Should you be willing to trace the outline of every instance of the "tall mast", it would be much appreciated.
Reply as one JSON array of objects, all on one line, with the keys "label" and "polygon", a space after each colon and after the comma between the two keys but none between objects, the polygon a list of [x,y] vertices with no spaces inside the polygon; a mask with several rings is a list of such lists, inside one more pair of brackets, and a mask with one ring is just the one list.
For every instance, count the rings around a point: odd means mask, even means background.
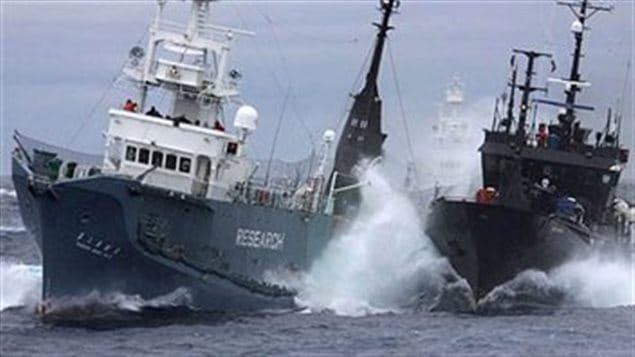
[{"label": "tall mast", "polygon": [[337,193],[334,206],[334,214],[339,215],[352,213],[358,206],[360,201],[359,184],[354,174],[353,169],[361,160],[366,159],[372,160],[382,155],[383,151],[382,147],[386,137],[381,128],[381,99],[378,92],[377,82],[382,55],[388,31],[394,28],[389,25],[390,16],[399,6],[399,0],[380,0],[380,10],[383,14],[381,24],[374,23],[378,30],[371,62],[363,89],[354,96],[354,101],[343,129],[337,146],[333,172],[331,176],[331,193]]},{"label": "tall mast", "polygon": [[542,57],[552,58],[552,54],[524,50],[514,49],[513,52],[517,54],[521,54],[527,57],[527,61],[524,85],[516,86],[521,90],[522,94],[519,116],[518,126],[516,132],[517,141],[523,143],[525,135],[525,125],[527,121],[527,115],[529,108],[529,101],[531,93],[537,90],[547,91],[545,88],[532,87],[532,80],[535,73],[534,70],[535,59]]},{"label": "tall mast", "polygon": [[384,47],[388,31],[394,28],[388,24],[390,17],[399,4],[399,0],[381,0],[380,5],[380,10],[383,14],[381,24],[374,23],[378,30],[371,62],[363,89],[354,96],[354,102],[340,137],[337,148],[334,169],[340,175],[352,176],[352,169],[362,158],[374,159],[382,154],[382,146],[386,136],[381,130],[381,100],[378,92],[377,81]]},{"label": "tall mast", "polygon": [[517,74],[518,68],[514,63],[510,83],[509,81],[510,90],[510,94],[507,105],[506,124],[505,130],[507,134],[509,134],[514,117],[513,110],[514,106],[515,90],[517,86]]},{"label": "tall mast", "polygon": [[394,9],[399,4],[396,4],[396,0],[383,0],[381,3],[381,11],[383,12],[383,16],[381,24],[373,23],[379,30],[377,37],[376,44],[374,49],[370,67],[366,77],[366,86],[377,86],[377,80],[384,46],[388,31],[394,28],[389,25],[389,19]]},{"label": "tall mast", "polygon": [[577,92],[581,91],[581,85],[582,83],[580,71],[580,64],[582,56],[582,48],[584,31],[587,30],[586,23],[589,18],[599,11],[611,11],[613,7],[595,5],[591,4],[589,0],[578,0],[576,1],[558,1],[558,4],[569,7],[576,19],[571,26],[571,30],[574,36],[575,42],[572,65],[568,83],[565,89],[566,99],[566,113],[559,118],[561,124],[564,128],[565,139],[568,140],[571,135],[571,126],[575,118],[575,104]]}]

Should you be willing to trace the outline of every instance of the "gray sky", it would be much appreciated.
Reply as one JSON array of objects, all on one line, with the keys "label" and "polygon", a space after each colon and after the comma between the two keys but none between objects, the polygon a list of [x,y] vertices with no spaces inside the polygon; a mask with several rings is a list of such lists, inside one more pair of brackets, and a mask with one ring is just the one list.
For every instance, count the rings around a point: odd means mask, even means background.
[{"label": "gray sky", "polygon": [[[2,59],[2,156],[0,172],[7,175],[13,129],[45,141],[89,152],[101,153],[108,108],[119,105],[132,92],[122,83],[108,91],[102,103],[95,107],[126,59],[129,48],[142,40],[154,10],[154,1],[10,1],[2,0]],[[290,89],[291,100],[284,115],[283,130],[275,155],[284,159],[300,159],[310,152],[310,137],[319,138],[326,127],[336,127],[349,104],[348,97],[375,35],[371,22],[378,21],[377,1],[225,1],[214,7],[213,22],[255,31],[256,37],[238,39],[232,57],[232,65],[243,73],[242,92],[245,101],[260,111],[260,127],[254,137],[252,151],[259,157],[267,156],[286,91]],[[390,35],[390,44],[411,136],[420,151],[426,132],[434,120],[446,86],[454,74],[460,74],[466,85],[466,98],[476,127],[486,126],[491,120],[493,98],[503,91],[507,77],[510,52],[513,47],[552,51],[558,63],[557,76],[566,76],[570,68],[571,37],[569,27],[573,19],[567,8],[555,6],[551,1],[405,1],[391,23],[397,28]],[[633,59],[634,5],[633,1],[613,1],[616,10],[609,14],[597,14],[591,21],[592,32],[587,35],[582,73],[593,85],[580,95],[580,102],[596,105],[598,112],[583,115],[584,123],[596,128],[603,126],[607,107],[621,97],[628,61]],[[392,157],[405,157],[403,124],[389,56],[385,53],[379,90],[384,101],[384,130],[388,133],[387,150]],[[629,146],[633,146],[633,71],[625,95],[623,136]],[[182,18],[188,6],[179,1],[171,1],[166,12]],[[561,88],[552,84],[550,98],[563,99]],[[233,117],[233,107],[227,117]]]}]

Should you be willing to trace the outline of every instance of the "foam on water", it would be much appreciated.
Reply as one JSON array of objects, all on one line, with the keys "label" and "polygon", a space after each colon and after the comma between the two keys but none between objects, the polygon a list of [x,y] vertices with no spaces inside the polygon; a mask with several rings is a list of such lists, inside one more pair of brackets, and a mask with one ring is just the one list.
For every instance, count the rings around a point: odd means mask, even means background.
[{"label": "foam on water", "polygon": [[[149,299],[145,299],[137,295],[128,295],[117,292],[103,293],[94,291],[84,296],[79,296],[57,301],[49,301],[47,307],[47,314],[69,315],[82,315],[86,317],[97,312],[102,313],[106,311],[121,311],[138,312],[145,308],[166,308],[186,306],[191,305],[191,296],[188,290],[184,288],[179,288],[174,291],[164,295]],[[42,274],[41,266],[24,264],[16,261],[0,259],[0,311],[10,308],[19,307],[36,308],[40,301]]]},{"label": "foam on water", "polygon": [[38,302],[41,288],[42,274],[41,266],[37,265],[28,265],[20,262],[0,259],[0,311],[7,308],[23,306],[34,307]]},{"label": "foam on water", "polygon": [[327,310],[344,315],[361,315],[398,310],[402,307],[415,304],[423,291],[438,291],[443,284],[443,273],[447,266],[446,261],[438,256],[431,242],[421,232],[421,223],[415,208],[403,194],[393,189],[388,182],[376,168],[371,168],[362,180],[370,183],[362,188],[362,201],[359,214],[348,231],[333,239],[306,275],[298,296],[298,303],[314,311]]},{"label": "foam on water", "polygon": [[567,292],[577,304],[590,307],[611,307],[627,305],[635,305],[635,272],[632,258],[628,259],[624,257],[617,258],[609,255],[596,254],[589,257],[573,260],[555,269],[549,273],[550,278]]},{"label": "foam on water", "polygon": [[79,318],[83,319],[92,318],[97,318],[106,316],[111,317],[120,313],[131,312],[140,312],[144,309],[151,308],[155,309],[180,307],[185,306],[191,306],[192,297],[187,288],[177,288],[176,290],[164,295],[149,299],[145,299],[138,295],[129,295],[118,292],[103,293],[95,291],[83,296],[76,296],[63,300],[47,301],[45,315],[68,319]]},{"label": "foam on water", "polygon": [[0,197],[4,196],[6,197],[15,198],[13,199],[17,198],[17,194],[15,190],[3,188],[0,188]]},{"label": "foam on water", "polygon": [[27,230],[26,229],[23,225],[19,225],[15,224],[17,225],[0,225],[0,232],[15,233],[23,232]]},{"label": "foam on water", "polygon": [[623,257],[615,257],[598,253],[587,257],[574,259],[548,272],[530,270],[522,272],[513,279],[498,286],[479,302],[478,307],[481,312],[491,313],[536,308],[555,308],[562,305],[570,305],[583,307],[604,308],[635,305],[635,272],[633,266],[633,261]]}]

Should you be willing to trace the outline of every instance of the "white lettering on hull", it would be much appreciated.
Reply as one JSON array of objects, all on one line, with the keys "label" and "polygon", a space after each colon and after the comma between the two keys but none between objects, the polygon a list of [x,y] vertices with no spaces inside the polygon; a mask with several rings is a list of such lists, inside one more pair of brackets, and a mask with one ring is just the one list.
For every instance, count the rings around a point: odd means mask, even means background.
[{"label": "white lettering on hull", "polygon": [[95,255],[105,258],[109,260],[116,256],[121,252],[121,248],[113,245],[102,240],[98,240],[91,236],[87,235],[82,231],[76,238],[75,245],[79,248]]},{"label": "white lettering on hull", "polygon": [[284,247],[285,233],[275,232],[269,232],[243,228],[238,228],[236,236],[236,246],[246,247],[250,248],[282,251]]}]

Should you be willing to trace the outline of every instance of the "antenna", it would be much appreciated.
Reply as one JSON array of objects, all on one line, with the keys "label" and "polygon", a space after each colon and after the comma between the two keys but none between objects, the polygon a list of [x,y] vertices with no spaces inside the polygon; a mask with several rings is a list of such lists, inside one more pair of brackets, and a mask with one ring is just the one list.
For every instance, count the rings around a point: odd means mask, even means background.
[{"label": "antenna", "polygon": [[507,115],[505,119],[506,123],[506,129],[505,130],[507,134],[509,134],[513,120],[514,120],[513,110],[514,104],[515,90],[517,86],[517,71],[518,69],[515,63],[515,56],[512,56],[511,63],[513,67],[511,80],[508,84],[510,87],[510,95],[507,104]]},{"label": "antenna", "polygon": [[499,113],[498,111],[499,107],[500,97],[497,97],[495,100],[494,110],[493,115],[492,122],[491,131],[494,131],[496,127],[498,117]]},{"label": "antenna", "polygon": [[581,87],[577,83],[581,83],[580,69],[580,61],[582,57],[582,44],[584,31],[590,29],[586,26],[586,22],[595,14],[601,11],[611,12],[613,8],[612,6],[606,6],[594,5],[588,0],[570,0],[566,1],[557,1],[557,5],[567,6],[571,11],[576,19],[572,24],[571,28],[575,41],[575,47],[573,55],[573,60],[569,79],[570,83],[565,87],[566,101],[567,107],[565,115],[559,117],[560,123],[564,129],[565,142],[571,137],[571,126],[575,118],[575,101],[577,92],[581,91]]},{"label": "antenna", "polygon": [[522,91],[522,96],[519,116],[519,120],[516,132],[517,141],[524,142],[525,130],[525,124],[527,120],[527,113],[529,109],[529,98],[531,93],[538,90],[546,92],[546,88],[536,87],[532,87],[531,83],[534,75],[535,75],[534,68],[535,60],[542,57],[552,58],[551,54],[547,53],[532,51],[518,49],[514,49],[512,53],[521,54],[527,57],[527,64],[524,85],[520,85],[516,86]]},{"label": "antenna", "polygon": [[277,142],[282,122],[283,121],[289,97],[290,89],[288,89],[283,101],[280,117],[279,117],[274,135],[271,149],[267,166],[265,178],[265,187],[269,186],[270,171]]}]

